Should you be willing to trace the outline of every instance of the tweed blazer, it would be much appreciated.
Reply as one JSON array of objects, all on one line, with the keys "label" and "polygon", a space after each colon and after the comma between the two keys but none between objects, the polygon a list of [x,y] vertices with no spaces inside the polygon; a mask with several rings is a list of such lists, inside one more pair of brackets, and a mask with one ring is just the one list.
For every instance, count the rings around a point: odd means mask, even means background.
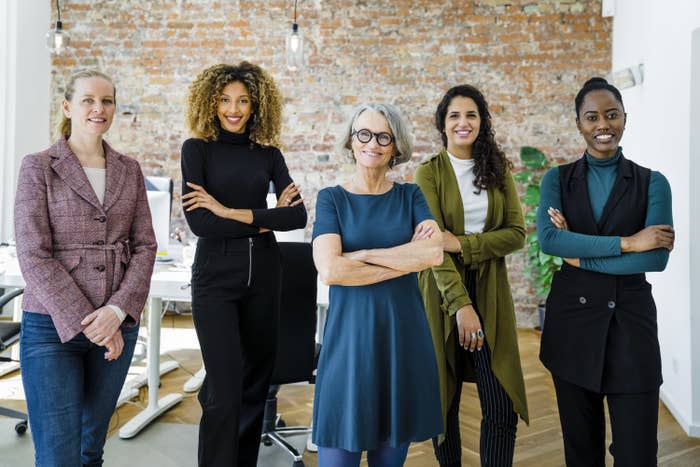
[{"label": "tweed blazer", "polygon": [[155,260],[156,244],[143,176],[138,162],[115,151],[105,141],[106,174],[104,203],[100,203],[78,159],[64,137],[47,150],[25,156],[21,165],[15,201],[14,218],[18,260],[26,286],[23,299],[23,310],[50,315],[62,342],[67,342],[85,329],[80,323],[86,315],[106,304],[117,305],[128,315],[122,326],[131,327],[138,325],[148,292]]}]

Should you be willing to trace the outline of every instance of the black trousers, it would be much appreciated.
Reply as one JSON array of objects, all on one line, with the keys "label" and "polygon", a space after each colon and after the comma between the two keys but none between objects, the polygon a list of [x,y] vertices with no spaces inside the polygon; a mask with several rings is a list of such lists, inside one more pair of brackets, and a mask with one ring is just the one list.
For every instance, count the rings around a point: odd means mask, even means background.
[{"label": "black trousers", "polygon": [[[469,352],[460,347],[458,341],[455,351],[457,353],[456,364],[458,371],[457,377],[458,385],[446,416],[446,429],[444,442],[438,445],[437,438],[432,439],[436,457],[441,467],[457,467],[461,465],[461,437],[459,421],[459,413],[463,375],[458,373],[463,368],[462,359],[471,357],[477,378],[476,382],[482,413],[480,432],[480,458],[482,466],[495,467],[512,467],[518,419],[511,400],[491,369],[490,348],[485,340],[481,351]],[[467,276],[467,288],[476,310],[475,274],[472,270]]]},{"label": "black trousers", "polygon": [[198,397],[203,411],[200,423],[198,457],[200,467],[256,467],[264,407],[275,359],[279,306],[281,270],[279,252],[273,234],[264,234],[258,237],[239,239],[199,239],[192,275],[192,300],[194,324],[201,347],[206,376]]},{"label": "black trousers", "polygon": [[629,394],[606,394],[593,392],[563,380],[553,375],[564,442],[566,465],[570,467],[605,467],[605,435],[606,431],[603,398],[607,399],[612,433],[612,442],[610,449],[616,467],[651,467],[657,465],[657,433],[659,402],[659,391]]}]

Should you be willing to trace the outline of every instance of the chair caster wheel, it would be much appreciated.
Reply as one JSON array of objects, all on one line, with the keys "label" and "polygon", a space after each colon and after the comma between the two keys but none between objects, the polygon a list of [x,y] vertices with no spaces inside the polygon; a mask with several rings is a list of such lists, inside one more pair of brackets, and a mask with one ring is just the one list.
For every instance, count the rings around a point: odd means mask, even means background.
[{"label": "chair caster wheel", "polygon": [[292,467],[305,467],[303,461],[295,461],[294,463],[293,461]]},{"label": "chair caster wheel", "polygon": [[286,422],[281,418],[280,417],[276,424],[277,429],[278,428],[281,428],[286,427]]},{"label": "chair caster wheel", "polygon": [[15,425],[15,430],[18,435],[24,435],[28,428],[27,420],[24,420],[19,422]]}]

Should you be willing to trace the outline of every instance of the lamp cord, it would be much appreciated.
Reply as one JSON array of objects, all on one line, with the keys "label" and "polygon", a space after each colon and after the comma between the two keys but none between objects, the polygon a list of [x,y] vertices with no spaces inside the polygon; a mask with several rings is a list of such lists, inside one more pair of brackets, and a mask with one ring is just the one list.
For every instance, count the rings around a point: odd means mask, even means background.
[{"label": "lamp cord", "polygon": [[57,21],[59,22],[61,21],[60,14],[60,7],[59,0],[56,0],[57,8]]},{"label": "lamp cord", "polygon": [[296,23],[297,13],[297,0],[295,0],[294,7],[294,23]]}]

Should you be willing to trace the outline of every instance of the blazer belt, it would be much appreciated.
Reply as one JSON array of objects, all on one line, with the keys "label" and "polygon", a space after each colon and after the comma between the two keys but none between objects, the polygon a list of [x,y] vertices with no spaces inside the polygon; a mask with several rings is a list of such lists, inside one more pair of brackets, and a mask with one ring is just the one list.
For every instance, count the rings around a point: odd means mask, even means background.
[{"label": "blazer belt", "polygon": [[131,258],[131,246],[130,242],[127,238],[126,240],[120,240],[112,244],[68,244],[54,245],[54,251],[92,250],[103,251],[114,251],[114,271],[116,271],[120,262],[128,265]]}]

